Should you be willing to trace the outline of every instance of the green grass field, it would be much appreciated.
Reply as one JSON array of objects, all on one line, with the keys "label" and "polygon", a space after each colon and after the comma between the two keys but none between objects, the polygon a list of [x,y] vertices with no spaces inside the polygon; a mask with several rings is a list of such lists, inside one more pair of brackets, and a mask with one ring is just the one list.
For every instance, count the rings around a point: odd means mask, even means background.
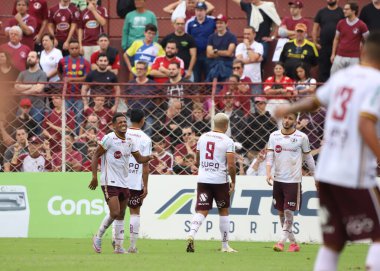
[{"label": "green grass field", "polygon": [[[104,240],[102,254],[95,254],[92,249],[91,240],[87,239],[20,239],[2,238],[0,242],[0,271],[7,271],[15,270],[22,271],[38,270],[61,271],[87,270],[91,271],[100,270],[178,270],[182,271],[191,270],[216,270],[220,271],[243,270],[287,270],[292,271],[307,270],[311,271],[319,245],[302,244],[300,253],[277,253],[272,250],[273,243],[243,242],[230,242],[231,246],[240,252],[235,254],[228,254],[219,252],[220,242],[214,241],[195,241],[196,253],[185,253],[186,242],[179,240],[138,240],[139,254],[113,255],[109,239]],[[347,247],[340,261],[339,270],[365,270],[364,265],[368,245],[355,244]]]}]

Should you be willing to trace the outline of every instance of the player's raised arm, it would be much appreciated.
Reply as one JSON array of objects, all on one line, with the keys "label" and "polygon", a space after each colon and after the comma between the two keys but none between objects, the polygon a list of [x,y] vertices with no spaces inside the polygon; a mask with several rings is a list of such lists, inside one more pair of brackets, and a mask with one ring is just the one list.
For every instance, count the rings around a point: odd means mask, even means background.
[{"label": "player's raised arm", "polygon": [[291,105],[280,106],[275,110],[274,115],[275,118],[280,119],[286,115],[290,113],[305,112],[310,112],[314,111],[319,108],[320,105],[317,98],[315,97],[307,97],[309,98],[302,99],[299,101]]},{"label": "player's raised arm", "polygon": [[101,146],[103,145],[98,145],[98,146],[92,158],[91,165],[92,175],[92,179],[88,187],[92,190],[95,190],[98,185],[97,172],[98,174],[98,162],[99,158],[107,151]]},{"label": "player's raised arm", "polygon": [[135,151],[137,152],[132,152],[133,157],[135,158],[137,162],[141,164],[149,162],[149,161],[154,159],[156,157],[153,155],[142,156],[139,151]]}]

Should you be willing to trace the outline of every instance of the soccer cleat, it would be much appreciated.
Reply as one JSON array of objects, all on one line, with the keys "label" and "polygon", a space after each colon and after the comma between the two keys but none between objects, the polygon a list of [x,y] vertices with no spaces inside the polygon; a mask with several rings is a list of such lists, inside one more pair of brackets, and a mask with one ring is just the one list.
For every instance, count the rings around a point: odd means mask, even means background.
[{"label": "soccer cleat", "polygon": [[233,253],[237,253],[238,251],[234,249],[229,246],[226,247],[221,249],[221,252]]},{"label": "soccer cleat", "polygon": [[93,238],[93,248],[96,253],[101,253],[101,251],[102,239],[98,237],[97,236],[96,234]]},{"label": "soccer cleat", "polygon": [[273,246],[273,250],[277,252],[282,252],[284,249],[284,244],[279,242]]},{"label": "soccer cleat", "polygon": [[138,251],[136,247],[132,248],[134,247],[129,247],[127,253],[132,253],[130,254],[138,253]]},{"label": "soccer cleat", "polygon": [[115,247],[114,252],[116,254],[127,254],[128,252],[122,247]]},{"label": "soccer cleat", "polygon": [[186,251],[189,252],[193,252],[191,253],[195,252],[194,245],[194,239],[191,237],[190,236],[187,240],[187,247]]},{"label": "soccer cleat", "polygon": [[288,252],[298,252],[300,251],[300,247],[297,243],[294,243],[290,244],[290,245],[288,249]]}]

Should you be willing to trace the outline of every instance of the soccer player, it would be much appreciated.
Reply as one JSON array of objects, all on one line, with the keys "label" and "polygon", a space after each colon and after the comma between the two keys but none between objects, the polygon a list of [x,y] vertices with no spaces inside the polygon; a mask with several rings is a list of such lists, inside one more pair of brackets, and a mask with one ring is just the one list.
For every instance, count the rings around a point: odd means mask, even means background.
[{"label": "soccer player", "polygon": [[[187,241],[187,252],[194,252],[194,237],[202,223],[208,214],[209,210],[212,209],[212,205],[214,198],[218,209],[220,220],[219,224],[222,240],[222,252],[238,252],[228,245],[230,220],[229,222],[229,218],[230,194],[234,191],[236,179],[235,154],[234,141],[225,134],[229,126],[229,117],[223,113],[217,113],[214,118],[214,127],[213,131],[207,132],[200,137],[197,144],[197,154],[196,165],[199,167],[198,174],[196,213],[193,217],[189,235]],[[231,182],[228,181],[228,175],[230,176]]]},{"label": "soccer player", "polygon": [[142,156],[132,138],[126,135],[127,127],[127,121],[126,116],[120,113],[116,113],[112,120],[114,131],[104,136],[96,150],[91,162],[92,174],[92,179],[89,185],[90,190],[95,190],[98,185],[97,173],[98,159],[101,158],[101,186],[110,211],[103,220],[99,228],[98,232],[93,239],[93,247],[96,253],[101,253],[101,239],[108,227],[114,222],[115,224],[115,248],[114,252],[118,254],[122,254],[126,253],[123,247],[124,235],[124,216],[129,197],[129,192],[127,183],[127,179],[129,167],[129,158],[131,153],[138,163],[146,163],[155,157],[151,155]]},{"label": "soccer player", "polygon": [[[137,253],[136,243],[138,238],[140,225],[140,210],[144,198],[148,195],[149,162],[142,164],[137,162],[135,158],[131,157],[129,160],[129,171],[127,179],[127,186],[130,192],[130,197],[128,201],[128,205],[130,212],[130,246],[127,253]],[[131,126],[127,129],[126,136],[131,138],[137,146],[137,148],[142,155],[150,155],[152,151],[152,141],[141,129],[144,125],[145,121],[144,112],[140,109],[132,109],[130,116]]]},{"label": "soccer player", "polygon": [[[278,243],[274,245],[273,249],[278,252],[284,251],[284,243],[289,239],[291,243],[287,252],[298,252],[300,248],[296,241],[295,237],[292,231],[294,212],[299,210],[301,205],[301,195],[302,167],[303,157],[306,162],[310,171],[314,173],[315,165],[314,160],[310,152],[310,145],[307,135],[295,129],[297,118],[296,114],[292,113],[285,116],[282,121],[282,129],[274,132],[270,135],[267,150],[267,164],[266,168],[267,174],[267,181],[269,185],[273,186],[273,198],[274,206],[278,211],[281,224],[283,230],[282,235]],[[274,178],[272,175],[272,165],[274,168]]]},{"label": "soccer player", "polygon": [[368,238],[373,241],[368,252],[366,262],[366,270],[380,270],[380,191],[376,181],[376,158],[380,161],[380,145],[376,128],[379,123],[380,110],[380,34],[375,32],[369,35],[363,47],[361,54],[361,64],[349,67],[334,74],[326,84],[317,90],[316,97],[299,101],[291,106],[281,107],[275,112],[278,117],[290,112],[307,111],[313,111],[321,104],[328,107],[324,132],[324,142],[319,157],[315,177],[319,182],[320,211],[319,213],[323,236],[323,245],[319,251],[314,268],[315,271],[330,270],[337,270],[338,259],[347,241],[359,240]]}]

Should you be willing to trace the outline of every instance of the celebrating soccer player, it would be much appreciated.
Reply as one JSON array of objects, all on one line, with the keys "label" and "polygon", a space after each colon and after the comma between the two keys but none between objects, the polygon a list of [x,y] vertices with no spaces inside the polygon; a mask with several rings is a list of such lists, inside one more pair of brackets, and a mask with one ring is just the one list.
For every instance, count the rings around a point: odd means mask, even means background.
[{"label": "celebrating soccer player", "polygon": [[[272,133],[269,139],[267,153],[267,181],[269,185],[273,186],[273,198],[274,206],[278,211],[281,224],[283,230],[282,235],[278,243],[274,245],[273,249],[279,252],[284,250],[284,243],[289,239],[291,243],[288,249],[289,252],[298,252],[300,248],[296,241],[295,237],[292,231],[294,212],[299,210],[301,205],[301,195],[302,167],[303,157],[306,162],[310,171],[313,173],[315,166],[314,160],[310,153],[310,145],[307,135],[295,129],[297,118],[295,112],[284,116],[282,123],[283,128]],[[272,175],[272,166],[274,166],[274,178]]]},{"label": "celebrating soccer player", "polygon": [[315,271],[330,270],[337,270],[338,259],[347,241],[369,239],[373,241],[368,252],[366,262],[366,270],[377,271],[380,267],[380,191],[376,179],[376,162],[380,160],[380,150],[379,135],[377,131],[380,115],[380,33],[373,32],[368,36],[361,53],[361,64],[349,67],[334,74],[328,82],[317,91],[316,97],[302,100],[292,106],[282,107],[277,110],[276,115],[281,116],[290,112],[305,111],[313,111],[321,104],[328,108],[324,132],[324,142],[319,157],[315,177],[319,182],[320,211],[319,213],[323,236],[323,245],[319,251],[314,268]]},{"label": "celebrating soccer player", "polygon": [[98,162],[99,156],[101,159],[101,187],[110,211],[103,220],[99,228],[98,232],[93,239],[93,247],[96,253],[101,253],[101,239],[108,227],[114,222],[115,224],[115,247],[114,252],[118,254],[122,254],[126,253],[123,247],[124,237],[124,216],[129,197],[129,193],[127,181],[129,166],[129,158],[131,153],[138,163],[146,163],[155,157],[151,155],[145,156],[141,155],[135,142],[126,134],[127,128],[127,121],[126,116],[120,113],[116,113],[112,120],[114,131],[104,136],[93,157],[91,166],[92,170],[92,179],[89,185],[90,190],[95,190],[98,185],[97,172]]},{"label": "celebrating soccer player", "polygon": [[[219,226],[222,239],[222,252],[238,252],[230,247],[228,243],[230,219],[229,218],[230,194],[234,191],[235,185],[236,170],[235,165],[235,149],[233,140],[225,134],[229,126],[229,117],[223,113],[217,113],[214,118],[214,130],[203,134],[199,139],[197,145],[197,159],[196,163],[199,168],[197,190],[196,214],[193,217],[190,230],[190,234],[187,240],[187,252],[194,252],[194,237],[212,206],[214,198],[219,212],[220,222]],[[228,181],[228,174],[231,178],[231,182]]]}]

